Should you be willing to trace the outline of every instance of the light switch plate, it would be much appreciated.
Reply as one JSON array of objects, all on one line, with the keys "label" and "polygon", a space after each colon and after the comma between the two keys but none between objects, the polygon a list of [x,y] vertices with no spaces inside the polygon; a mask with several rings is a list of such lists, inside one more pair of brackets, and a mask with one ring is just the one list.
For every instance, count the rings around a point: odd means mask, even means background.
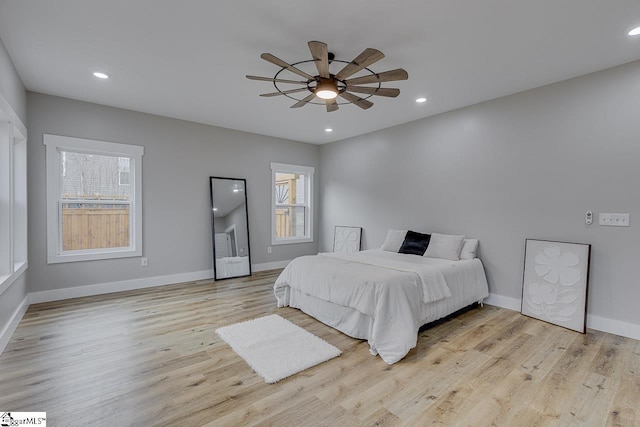
[{"label": "light switch plate", "polygon": [[599,225],[610,226],[616,226],[629,227],[629,214],[609,213],[599,213]]}]

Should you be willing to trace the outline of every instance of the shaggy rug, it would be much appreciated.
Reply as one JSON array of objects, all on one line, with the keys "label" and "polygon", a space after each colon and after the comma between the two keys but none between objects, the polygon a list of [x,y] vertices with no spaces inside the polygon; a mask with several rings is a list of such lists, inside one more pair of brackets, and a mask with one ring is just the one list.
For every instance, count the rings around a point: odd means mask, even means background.
[{"label": "shaggy rug", "polygon": [[234,351],[246,361],[248,365],[268,383],[273,383],[340,355],[342,351],[285,319],[275,314],[219,328],[215,331]]}]

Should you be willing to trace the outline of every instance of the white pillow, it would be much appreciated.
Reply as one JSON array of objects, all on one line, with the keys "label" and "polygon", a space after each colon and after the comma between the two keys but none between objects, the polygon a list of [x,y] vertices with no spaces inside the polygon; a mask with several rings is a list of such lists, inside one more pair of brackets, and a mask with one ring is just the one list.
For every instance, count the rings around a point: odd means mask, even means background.
[{"label": "white pillow", "polygon": [[449,235],[433,233],[432,232],[430,241],[424,256],[428,257],[455,260],[459,260],[460,253],[465,236],[463,235]]},{"label": "white pillow", "polygon": [[381,248],[382,250],[387,251],[394,252],[398,252],[404,240],[408,230],[393,230],[389,229],[387,233],[386,239]]},{"label": "white pillow", "polygon": [[476,255],[478,244],[479,243],[477,239],[464,239],[461,251],[460,252],[459,258],[465,260],[471,259],[475,259],[477,255]]}]

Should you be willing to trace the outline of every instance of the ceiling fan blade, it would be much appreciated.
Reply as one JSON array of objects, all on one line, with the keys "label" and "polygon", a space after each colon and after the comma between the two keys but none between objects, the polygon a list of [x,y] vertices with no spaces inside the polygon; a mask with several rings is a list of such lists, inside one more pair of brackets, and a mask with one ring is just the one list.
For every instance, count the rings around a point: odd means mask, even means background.
[{"label": "ceiling fan blade", "polygon": [[315,97],[315,94],[310,94],[310,95],[299,101],[295,104],[290,107],[291,108],[297,108],[301,107],[305,105]]},{"label": "ceiling fan blade", "polygon": [[282,79],[278,79],[267,77],[254,76],[250,75],[246,75],[246,78],[251,79],[249,80],[266,81],[278,83],[302,84],[307,84],[307,82],[305,81],[298,81]]},{"label": "ceiling fan blade", "polygon": [[301,88],[283,91],[275,92],[271,93],[261,94],[260,96],[266,97],[270,97],[295,93],[304,91],[308,91],[309,90],[305,87],[306,88]]},{"label": "ceiling fan blade", "polygon": [[335,77],[340,80],[343,80],[363,69],[376,62],[385,57],[385,55],[381,52],[375,49],[367,48],[360,55],[354,59],[341,70],[337,73]]},{"label": "ceiling fan blade", "polygon": [[330,78],[329,67],[328,53],[328,49],[326,43],[321,42],[317,41],[309,41],[308,44],[311,54],[314,60],[319,73],[320,77],[326,78]]},{"label": "ceiling fan blade", "polygon": [[400,90],[396,88],[382,88],[376,87],[354,86],[348,86],[347,90],[351,92],[361,93],[381,96],[388,97],[396,97],[400,94]]},{"label": "ceiling fan blade", "polygon": [[387,82],[389,81],[406,80],[408,79],[408,73],[403,69],[395,69],[388,71],[384,72],[360,77],[345,81],[349,86],[354,85],[370,83]]},{"label": "ceiling fan blade", "polygon": [[329,112],[337,111],[339,108],[335,98],[333,99],[326,100],[326,111]]},{"label": "ceiling fan blade", "polygon": [[350,102],[363,109],[367,109],[374,105],[373,104],[373,103],[365,99],[363,99],[359,97],[348,92],[343,92],[338,95]]},{"label": "ceiling fan blade", "polygon": [[303,77],[308,80],[314,79],[312,78],[314,77],[280,59],[269,53],[262,53],[261,58],[275,65],[279,66],[288,70]]}]

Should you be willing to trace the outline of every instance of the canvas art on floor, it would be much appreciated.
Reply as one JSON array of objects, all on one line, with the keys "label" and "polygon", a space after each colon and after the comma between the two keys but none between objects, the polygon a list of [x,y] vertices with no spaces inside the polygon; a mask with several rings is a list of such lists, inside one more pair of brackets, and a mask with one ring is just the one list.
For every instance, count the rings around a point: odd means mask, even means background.
[{"label": "canvas art on floor", "polygon": [[334,233],[334,241],[333,252],[340,252],[344,253],[361,251],[361,241],[362,227],[336,226]]},{"label": "canvas art on floor", "polygon": [[522,302],[521,310],[522,314],[583,333],[586,333],[586,309],[591,245],[583,244],[527,239],[525,247],[525,257]]}]

